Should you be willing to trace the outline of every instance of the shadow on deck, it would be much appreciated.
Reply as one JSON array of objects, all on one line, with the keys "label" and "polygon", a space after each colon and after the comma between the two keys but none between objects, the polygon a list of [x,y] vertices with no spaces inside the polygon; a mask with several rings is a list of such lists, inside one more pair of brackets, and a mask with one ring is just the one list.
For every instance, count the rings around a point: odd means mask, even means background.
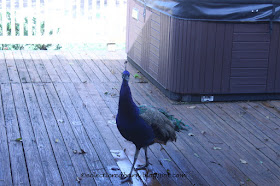
[{"label": "shadow on deck", "polygon": [[[118,94],[121,83],[121,73],[124,69],[125,55],[123,51],[114,52],[94,51],[13,51],[0,52],[0,80],[1,84],[0,127],[0,185],[47,185],[120,185],[120,172],[129,173],[135,149],[133,144],[125,140],[118,131],[115,122],[118,103]],[[149,104],[166,109],[191,127],[191,131],[183,131],[177,134],[177,142],[163,146],[156,144],[150,147],[148,152],[151,164],[146,171],[133,172],[133,185],[277,185],[280,185],[280,101],[219,103],[193,104],[185,104],[173,102],[164,97],[154,86],[145,80],[132,77],[130,84],[134,100],[138,104]],[[145,163],[144,153],[141,151],[137,164]],[[137,71],[128,64],[128,69],[133,76]]]}]

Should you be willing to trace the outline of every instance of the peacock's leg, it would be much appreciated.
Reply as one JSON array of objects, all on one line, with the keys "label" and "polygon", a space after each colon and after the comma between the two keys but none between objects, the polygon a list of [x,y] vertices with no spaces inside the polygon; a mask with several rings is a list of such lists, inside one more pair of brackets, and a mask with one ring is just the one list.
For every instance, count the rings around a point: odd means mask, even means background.
[{"label": "peacock's leg", "polygon": [[144,169],[149,166],[150,163],[149,162],[147,152],[147,147],[143,147],[145,151],[145,155],[146,163],[145,165],[142,165],[136,168],[136,170],[140,170]]},{"label": "peacock's leg", "polygon": [[134,160],[132,165],[131,170],[127,177],[122,180],[122,183],[129,181],[133,181],[131,179],[132,172],[137,159],[139,154],[140,149],[136,148],[136,151],[134,156]]}]

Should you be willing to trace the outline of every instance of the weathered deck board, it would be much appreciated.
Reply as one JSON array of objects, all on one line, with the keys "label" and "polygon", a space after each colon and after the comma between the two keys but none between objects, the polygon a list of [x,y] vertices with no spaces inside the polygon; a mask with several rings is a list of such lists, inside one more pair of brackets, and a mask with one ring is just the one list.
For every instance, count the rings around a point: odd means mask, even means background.
[{"label": "weathered deck board", "polygon": [[99,68],[107,78],[110,82],[116,82],[117,80],[112,70],[113,69],[108,69],[104,63],[103,63],[101,58],[97,56],[94,52],[90,52],[86,53],[88,54],[90,58],[94,59],[94,62]]},{"label": "weathered deck board", "polygon": [[[220,167],[216,167],[214,168],[210,166],[214,164],[207,165],[207,163],[212,162],[210,161],[215,162],[211,157],[204,149],[200,148],[198,143],[195,144],[197,145],[192,145],[194,142],[190,142],[191,138],[189,138],[185,135],[181,135],[179,132],[178,137],[178,138],[183,140],[176,142],[176,144],[177,148],[182,152],[183,156],[190,160],[193,167],[198,168],[199,171],[203,170],[204,171],[200,174],[204,174],[210,176],[219,177],[220,181],[221,181],[225,184],[234,183],[236,182],[223,170],[224,173],[222,175],[220,174],[222,170],[221,171]],[[156,103],[158,103],[154,106],[159,106],[164,105],[166,104],[155,97],[151,97],[151,101],[156,99]],[[209,185],[215,184],[208,181]],[[176,155],[173,158],[175,162],[176,157],[177,159]],[[173,150],[169,148],[168,152],[172,151]],[[172,107],[169,107],[170,112],[171,111]],[[168,143],[167,147],[171,145],[169,144]],[[181,161],[178,165],[182,164]],[[217,173],[214,176],[213,173]],[[153,91],[155,95],[155,93],[157,92]],[[183,143],[186,142],[187,140],[187,143]],[[203,159],[201,160],[198,159]],[[205,179],[208,180],[210,179]],[[220,182],[216,183],[217,184]]]},{"label": "weathered deck board", "polygon": [[31,53],[30,53],[36,69],[37,69],[38,75],[39,75],[42,82],[51,82],[50,76],[49,75],[46,69],[46,68],[43,63],[38,54],[38,52],[33,52]]},{"label": "weathered deck board", "polygon": [[21,52],[19,51],[13,51],[13,54],[14,58],[18,71],[21,82],[24,83],[31,82],[30,77],[29,75],[23,59],[22,58]]},{"label": "weathered deck board", "polygon": [[249,127],[250,129],[260,140],[268,142],[269,140],[268,146],[272,148],[272,150],[280,151],[280,145],[279,147],[280,140],[280,136],[275,133],[274,130],[271,129],[262,123],[254,117],[253,117],[249,114],[244,109],[237,106],[235,105],[237,104],[227,104],[229,111],[232,112],[231,115],[236,116],[237,116],[237,114],[242,117],[235,117],[234,119],[242,124],[247,122],[248,129]]},{"label": "weathered deck board", "polygon": [[[46,185],[50,174],[48,174],[47,170],[44,170],[44,165],[43,167],[42,162],[45,160],[40,158],[39,148],[36,144],[40,145],[40,141],[37,143],[33,130],[29,116],[27,106],[26,106],[23,92],[22,88],[20,84],[12,84],[12,89],[16,110],[17,116],[20,128],[21,136],[21,137],[23,141],[23,146],[28,170],[33,170],[35,171],[30,171],[29,174],[30,184],[34,185],[43,184],[41,185]],[[34,159],[38,160],[40,161],[34,161]],[[45,161],[47,160],[46,158]],[[46,171],[46,176],[45,174]]]},{"label": "weathered deck board", "polygon": [[47,53],[38,52],[36,56],[36,57],[40,59],[37,59],[42,61],[42,64],[45,68],[51,80],[51,82],[61,82],[61,80],[58,74],[60,73],[59,71],[57,72],[54,67],[47,54]]},{"label": "weathered deck board", "polygon": [[[72,131],[66,130],[62,130],[63,128],[64,122],[62,122],[54,117],[52,107],[49,105],[48,98],[44,90],[44,84],[37,84],[33,86],[35,91],[36,95],[42,114],[44,121],[47,122],[46,128],[48,128],[49,137],[55,140],[56,144],[55,146],[57,146],[54,150],[63,156],[65,161],[67,160],[68,154],[72,163],[77,176],[81,175],[85,172],[89,172],[89,169],[83,157],[73,153],[74,150],[80,150],[75,143],[75,137],[72,135],[70,135]],[[88,179],[84,179],[83,184],[86,185],[95,185],[95,182],[91,179],[86,178]],[[75,146],[72,145],[75,144]],[[66,128],[65,126],[64,129]],[[70,165],[65,165],[68,166]]]},{"label": "weathered deck board", "polygon": [[[280,161],[278,160],[277,155],[277,149],[280,146],[276,144],[272,141],[268,141],[266,137],[254,128],[249,127],[247,122],[242,119],[242,112],[241,115],[236,115],[232,110],[228,111],[226,107],[227,104],[218,104],[218,107],[222,107],[220,109],[227,114],[224,115],[230,120],[229,124],[235,123],[234,124],[236,125],[231,125],[232,128],[239,133],[251,143],[257,150],[260,149],[260,151],[264,153],[267,157],[273,161],[279,166]],[[260,134],[259,135],[255,133],[257,132]],[[214,108],[216,107],[211,107]]]},{"label": "weathered deck board", "polygon": [[6,61],[5,58],[5,54],[2,52],[0,52],[0,75],[1,73],[0,79],[1,83],[5,83],[9,82],[9,78],[8,74]]},{"label": "weathered deck board", "polygon": [[[248,155],[241,154],[240,158],[246,160],[243,158],[245,158],[249,159],[250,157],[252,163],[258,163],[251,169],[257,169],[258,171],[262,171],[266,172],[266,169],[263,169],[259,167],[266,166],[272,168],[268,165],[271,163],[272,167],[274,166],[276,171],[280,171],[279,170],[275,164],[276,163],[271,162],[267,159],[265,155],[266,155],[270,152],[262,152],[268,150],[265,146],[261,144],[257,145],[257,140],[250,132],[239,127],[239,123],[235,121],[220,108],[219,107],[215,107],[215,105],[211,105],[212,115],[215,113],[220,117],[221,121],[222,122],[216,122],[216,124],[220,124],[217,126],[219,127],[223,126],[225,128],[222,128],[224,132],[222,133],[226,133],[228,137],[232,137],[232,141],[228,140],[232,145],[230,145],[236,152],[237,153],[241,153],[239,149],[243,149],[243,152],[247,154]],[[237,145],[238,148],[233,148],[233,144],[234,145]],[[251,170],[254,172],[251,174],[255,174],[256,170]],[[266,161],[266,162],[263,166],[261,162],[263,162]],[[240,135],[233,135],[237,133]],[[267,179],[265,178],[260,178],[263,179]],[[217,119],[213,120],[216,121]],[[240,134],[238,133],[241,132]]]},{"label": "weathered deck board", "polygon": [[[78,150],[76,151],[81,152],[81,148],[87,153],[83,155],[85,159],[89,168],[90,168],[90,172],[82,172],[88,174],[93,174],[95,173],[100,174],[104,174],[107,172],[103,168],[101,161],[99,159],[94,147],[90,141],[88,136],[84,128],[80,123],[80,120],[71,102],[69,99],[66,91],[57,91],[52,84],[47,84],[45,87],[46,92],[49,96],[49,100],[51,104],[53,110],[59,122],[63,123],[62,130],[67,131],[68,135],[72,136],[71,131],[72,130],[79,144],[78,148],[73,142],[73,150]],[[103,183],[106,184],[110,184],[111,182],[109,178],[103,177],[94,177],[97,184]],[[58,95],[59,92],[59,97]]]},{"label": "weathered deck board", "polygon": [[20,82],[20,80],[16,64],[14,58],[12,51],[9,51],[5,53],[5,57],[8,71],[9,76],[9,80],[12,82]]},{"label": "weathered deck board", "polygon": [[87,52],[82,51],[75,55],[81,56],[80,57],[81,60],[82,58],[91,70],[101,82],[105,82],[109,81],[109,80],[100,69],[96,63],[95,62],[95,58],[93,58],[86,53]]},{"label": "weathered deck board", "polygon": [[[280,126],[276,124],[279,123],[280,123],[279,121],[275,121],[275,115],[274,117],[270,117],[266,111],[264,109],[260,108],[261,112],[257,112],[259,111],[255,109],[254,108],[250,103],[246,105],[245,103],[241,103],[237,104],[244,110],[245,110],[245,112],[249,113],[251,118],[254,117],[258,120],[255,122],[257,122],[261,124],[270,129],[270,132],[278,134],[277,139],[278,137],[278,143],[280,140],[279,138],[280,132],[279,130],[275,130],[275,129]],[[276,134],[272,134],[274,135]],[[249,120],[250,122],[250,119]]]},{"label": "weathered deck board", "polygon": [[62,141],[60,136],[55,137],[49,136],[50,132],[49,129],[50,125],[47,129],[48,123],[45,123],[42,116],[32,84],[28,83],[29,84],[22,84],[25,98],[27,107],[29,112],[29,116],[33,127],[34,133],[37,138],[36,141],[41,152],[42,161],[43,163],[47,162],[47,167],[45,168],[49,171],[45,173],[49,175],[53,179],[53,183],[57,182],[63,184],[69,183],[76,180],[75,179],[73,168],[69,166],[64,165],[70,164],[69,155],[67,160],[67,154],[64,162],[64,157],[59,153],[65,153],[56,147],[52,147],[55,143],[56,137],[61,143]]},{"label": "weathered deck board", "polygon": [[60,63],[61,64],[56,64],[62,67],[67,74],[71,81],[74,82],[81,82],[81,81],[76,73],[73,69],[72,67],[72,63],[69,63],[66,58],[63,54],[64,53],[55,52],[53,53],[57,56],[56,57]]},{"label": "weathered deck board", "polygon": [[[101,82],[100,81],[96,74],[92,71],[87,62],[87,61],[80,57],[82,56],[80,55],[79,54],[75,52],[71,52],[71,55],[75,58],[77,63],[80,65],[82,70],[87,74],[88,78],[88,80],[84,80],[84,84],[85,83],[89,81],[97,83]],[[91,63],[93,62],[88,62]]]},{"label": "weathered deck board", "polygon": [[87,75],[82,68],[81,62],[80,64],[78,59],[77,61],[75,58],[74,59],[70,52],[65,52],[63,53],[66,58],[68,62],[79,78],[81,82],[89,82],[90,80]]},{"label": "weathered deck board", "polygon": [[[259,179],[258,182],[264,181],[263,180],[263,178],[257,177],[256,178],[255,172],[262,169],[260,169],[261,165],[257,159],[252,156],[248,151],[247,148],[249,147],[245,147],[241,146],[237,139],[233,136],[232,137],[228,131],[222,130],[219,126],[213,125],[216,124],[220,124],[217,120],[215,124],[215,120],[210,122],[206,120],[204,120],[204,124],[206,122],[211,124],[211,126],[207,131],[210,135],[213,134],[218,136],[208,138],[208,139],[215,144],[212,145],[222,146],[221,147],[228,155],[229,153],[228,160],[229,158],[232,162],[239,161],[240,164],[236,164],[237,167],[249,177],[251,178],[255,177],[255,179]],[[240,159],[246,160],[246,161],[251,163],[246,166],[246,167],[241,165],[241,160]],[[225,144],[226,145],[219,145],[219,143]]]},{"label": "weathered deck board", "polygon": [[[114,121],[117,113],[119,91],[121,83],[121,73],[124,69],[125,53],[121,51],[113,52],[97,51],[0,51],[0,89],[1,93],[0,118],[0,185],[39,185],[119,185],[121,172],[128,173],[132,164],[135,148],[133,144],[125,140],[118,131]],[[130,85],[133,97],[137,104],[148,104],[166,109],[191,127],[191,131],[183,131],[177,134],[177,141],[166,145],[157,145],[150,146],[148,152],[151,164],[148,169],[134,172],[133,185],[280,185],[280,101],[245,102],[227,103],[186,104],[176,103],[169,100],[156,88],[144,78],[138,79],[133,75],[139,72],[128,63],[127,68],[131,72]],[[168,172],[182,177],[146,177],[145,174],[165,174]],[[136,165],[145,163],[144,151],[141,151]],[[14,140],[18,138],[22,138],[22,143]],[[243,164],[240,159],[244,160],[248,163]],[[107,174],[116,174],[112,178]],[[83,149],[85,154],[79,154]]]},{"label": "weathered deck board", "polygon": [[29,74],[29,76],[31,80],[31,82],[41,82],[41,81],[40,77],[38,73],[31,57],[29,53],[30,52],[25,51],[21,51],[23,60],[24,60],[27,70]]},{"label": "weathered deck board", "polygon": [[[70,99],[79,118],[77,125],[83,125],[87,134],[89,137],[90,141],[93,145],[93,146],[97,153],[99,158],[102,163],[107,174],[116,174],[120,173],[120,171],[114,170],[111,169],[117,166],[117,165],[112,156],[109,149],[106,145],[94,122],[90,116],[84,105],[84,104],[80,99],[75,90],[73,84],[69,83],[65,84],[55,84],[55,87],[58,92],[63,91],[67,91],[69,98],[67,99]],[[110,177],[111,180],[113,184],[120,184],[120,179],[117,177]],[[73,114],[75,113],[70,113]]]},{"label": "weathered deck board", "polygon": [[[0,165],[1,163],[0,170],[0,185],[12,185],[12,179],[10,163],[10,157],[8,143],[7,132],[4,117],[3,108],[1,103],[0,105],[0,135],[1,139],[0,146],[0,155],[1,153],[0,160]],[[0,100],[2,104],[2,96],[0,96]],[[1,86],[0,89],[1,93],[2,92],[1,90]]]},{"label": "weathered deck board", "polygon": [[60,78],[60,82],[71,82],[71,81],[68,75],[62,65],[60,65],[60,62],[58,58],[55,54],[56,53],[52,51],[48,51],[50,52],[45,53],[49,59],[53,66],[55,71],[57,72],[57,74]]},{"label": "weathered deck board", "polygon": [[17,118],[14,103],[13,97],[11,93],[11,85],[9,84],[1,84],[2,101],[4,114],[6,131],[7,132],[8,146],[10,157],[10,162],[12,177],[12,181],[14,185],[29,185],[29,182],[27,168],[24,153],[23,144],[19,141],[15,140],[22,137],[22,134],[20,132],[19,124]]}]

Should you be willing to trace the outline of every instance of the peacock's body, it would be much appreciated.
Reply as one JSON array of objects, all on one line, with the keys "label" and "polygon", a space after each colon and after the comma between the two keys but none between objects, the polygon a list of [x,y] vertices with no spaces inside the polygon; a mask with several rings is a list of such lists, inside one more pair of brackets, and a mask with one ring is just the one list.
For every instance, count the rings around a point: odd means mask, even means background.
[{"label": "peacock's body", "polygon": [[144,147],[146,159],[146,164],[138,169],[143,169],[149,165],[147,154],[147,147],[154,143],[158,143],[165,144],[169,141],[176,141],[176,134],[175,129],[179,129],[183,123],[166,112],[164,110],[149,106],[143,105],[138,107],[133,101],[129,85],[128,86],[129,77],[130,75],[128,71],[123,71],[123,80],[120,92],[118,112],[116,120],[117,126],[120,132],[124,138],[134,143],[136,147],[136,151],[135,153],[134,160],[129,176],[123,182],[127,181],[131,179],[131,174],[138,156],[140,149]]},{"label": "peacock's body", "polygon": [[150,106],[142,105],[139,107],[140,112],[140,116],[148,125],[152,127],[155,138],[154,142],[165,144],[170,140],[171,141],[175,141],[176,139],[176,135],[173,123],[162,113],[156,108]]}]

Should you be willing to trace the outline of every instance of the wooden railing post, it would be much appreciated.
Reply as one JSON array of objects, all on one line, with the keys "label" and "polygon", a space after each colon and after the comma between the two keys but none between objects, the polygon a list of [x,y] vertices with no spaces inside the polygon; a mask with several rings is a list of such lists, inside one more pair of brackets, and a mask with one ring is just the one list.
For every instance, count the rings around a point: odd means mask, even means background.
[{"label": "wooden railing post", "polygon": [[27,23],[28,27],[27,25],[28,29],[28,36],[31,37],[33,35],[32,30],[33,21],[32,19],[33,15],[32,0],[28,0],[27,3],[27,7],[29,8],[27,8],[29,13],[27,17],[29,18],[27,18],[28,20],[28,25]]},{"label": "wooden railing post", "polygon": [[24,8],[24,3],[23,5],[24,1],[23,0],[19,0],[19,10],[17,14],[17,18],[16,18],[19,23],[19,35],[23,37],[24,35],[24,25],[25,21],[24,17],[25,19],[24,11],[23,6]]},{"label": "wooden railing post", "polygon": [[43,15],[44,19],[44,31],[43,36],[47,37],[48,36],[50,31],[49,22],[49,2],[48,0],[44,0],[44,17]]},{"label": "wooden railing post", "polygon": [[2,27],[3,37],[6,37],[7,35],[7,19],[6,14],[7,16],[6,5],[6,0],[2,0]]},{"label": "wooden railing post", "polygon": [[15,37],[16,33],[15,20],[15,0],[10,0],[10,7],[11,5],[10,9],[10,13],[11,23],[10,22],[11,26],[11,37]]},{"label": "wooden railing post", "polygon": [[[5,44],[31,44],[61,42],[73,43],[86,42],[92,43],[113,42],[118,42],[120,37],[118,35],[121,31],[123,22],[119,19],[124,19],[123,15],[127,10],[120,10],[127,0],[66,0],[58,2],[46,0],[9,0],[9,4],[7,0],[2,0],[1,13],[2,17],[1,21],[2,29],[2,34],[0,37],[0,43]],[[44,32],[41,32],[41,24],[44,23]],[[59,27],[61,33],[57,33]],[[9,11],[9,18],[8,20],[7,13]],[[51,36],[49,31],[53,31]],[[78,39],[82,37],[82,41]]]},{"label": "wooden railing post", "polygon": [[41,8],[40,4],[41,4],[40,0],[36,0],[36,7],[35,5],[36,9],[36,15],[35,13],[36,17],[36,24],[35,28],[36,26],[36,31],[35,36],[37,37],[41,36],[41,28],[40,30],[41,24],[41,18],[40,20],[41,14]]}]

